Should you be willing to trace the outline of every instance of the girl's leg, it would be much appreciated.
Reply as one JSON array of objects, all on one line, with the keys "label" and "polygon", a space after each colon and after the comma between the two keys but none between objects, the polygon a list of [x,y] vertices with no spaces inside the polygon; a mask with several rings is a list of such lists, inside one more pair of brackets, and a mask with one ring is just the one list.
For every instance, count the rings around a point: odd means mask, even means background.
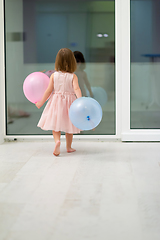
[{"label": "girl's leg", "polygon": [[66,144],[67,152],[70,153],[76,151],[75,149],[71,148],[73,138],[73,134],[66,133]]},{"label": "girl's leg", "polygon": [[52,131],[55,142],[55,146],[53,154],[56,156],[58,156],[60,153],[60,142],[61,132],[60,131],[58,132]]}]

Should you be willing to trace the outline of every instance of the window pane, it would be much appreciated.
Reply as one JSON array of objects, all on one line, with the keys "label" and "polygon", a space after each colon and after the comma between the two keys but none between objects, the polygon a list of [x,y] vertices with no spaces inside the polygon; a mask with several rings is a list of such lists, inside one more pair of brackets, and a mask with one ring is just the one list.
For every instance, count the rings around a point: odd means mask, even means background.
[{"label": "window pane", "polygon": [[159,30],[160,18],[159,11],[160,13],[160,0],[131,0],[131,128],[149,129],[160,128],[160,96],[159,92],[160,86],[160,78],[159,80],[160,72],[160,34]]},{"label": "window pane", "polygon": [[[23,92],[23,83],[25,79],[30,73],[40,71],[48,74],[48,71],[54,70],[55,58],[59,49],[65,47],[69,48],[73,51],[79,51],[83,53],[86,63],[84,71],[86,72],[88,80],[88,85],[82,86],[83,96],[89,96],[88,86],[91,86],[92,91],[95,98],[101,104],[103,112],[103,117],[101,122],[95,131],[84,131],[80,134],[115,134],[115,12],[114,1],[94,1],[90,0],[86,1],[79,0],[75,1],[37,0],[5,0],[5,10],[6,54],[6,82],[7,110],[8,114],[7,119],[7,134],[51,134],[51,131],[44,131],[37,127],[38,122],[45,105],[39,110],[35,107],[35,105],[27,100]],[[80,78],[79,76],[79,85],[83,85]]]}]

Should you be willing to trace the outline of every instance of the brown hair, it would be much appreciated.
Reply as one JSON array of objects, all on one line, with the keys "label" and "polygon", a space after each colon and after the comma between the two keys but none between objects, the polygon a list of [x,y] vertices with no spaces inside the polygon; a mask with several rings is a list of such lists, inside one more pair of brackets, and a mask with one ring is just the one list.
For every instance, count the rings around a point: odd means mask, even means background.
[{"label": "brown hair", "polygon": [[84,70],[86,66],[85,63],[85,59],[83,54],[81,54],[83,53],[79,51],[75,51],[73,52],[76,59],[77,64],[78,63],[81,63],[80,68],[82,70]]},{"label": "brown hair", "polygon": [[75,58],[73,53],[70,49],[66,48],[63,48],[59,50],[56,57],[55,66],[55,70],[58,71],[63,71],[71,73],[75,72],[75,71],[77,67],[76,59]]}]

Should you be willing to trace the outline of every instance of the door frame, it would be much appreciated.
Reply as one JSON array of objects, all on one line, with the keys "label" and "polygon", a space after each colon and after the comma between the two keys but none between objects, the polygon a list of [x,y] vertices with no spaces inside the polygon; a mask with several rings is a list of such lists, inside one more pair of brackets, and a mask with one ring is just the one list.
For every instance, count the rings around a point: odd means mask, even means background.
[{"label": "door frame", "polygon": [[121,17],[121,21],[122,21],[119,27],[121,27],[121,51],[122,49],[121,56],[122,56],[120,66],[121,64],[121,84],[122,82],[121,88],[122,86],[121,93],[121,119],[122,123],[121,132],[121,141],[160,141],[160,129],[131,129],[130,126],[130,110],[131,110],[130,106],[131,102],[130,91],[130,0],[121,0],[119,4],[121,4],[121,9],[123,8],[123,12],[122,10],[118,9],[120,10],[122,15]]},{"label": "door frame", "polygon": [[[75,135],[74,138],[77,139],[95,139],[110,140],[133,141],[160,141],[160,129],[146,129],[148,130],[140,129],[130,129],[130,0],[115,0],[115,64],[115,110],[116,121],[115,123],[116,131],[115,135]],[[14,139],[50,139],[53,137],[50,135],[6,135],[6,122],[5,118],[6,114],[5,109],[5,60],[4,27],[4,1],[0,0],[0,31],[2,34],[0,38],[0,52],[3,54],[0,54],[0,112],[2,117],[0,119],[0,144],[5,140]]]}]

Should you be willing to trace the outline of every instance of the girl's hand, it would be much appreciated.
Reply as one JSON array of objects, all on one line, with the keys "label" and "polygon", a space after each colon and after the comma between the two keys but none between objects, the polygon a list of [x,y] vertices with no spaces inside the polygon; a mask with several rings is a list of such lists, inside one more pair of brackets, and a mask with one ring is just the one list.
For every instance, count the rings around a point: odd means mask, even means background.
[{"label": "girl's hand", "polygon": [[42,97],[41,101],[40,101],[36,103],[35,104],[38,109],[41,108],[46,101],[48,99],[52,92],[54,87],[54,73],[53,73],[50,78],[50,81],[48,87],[44,93],[43,97]]},{"label": "girl's hand", "polygon": [[42,105],[40,101],[35,104],[38,109],[42,107],[43,103]]}]

